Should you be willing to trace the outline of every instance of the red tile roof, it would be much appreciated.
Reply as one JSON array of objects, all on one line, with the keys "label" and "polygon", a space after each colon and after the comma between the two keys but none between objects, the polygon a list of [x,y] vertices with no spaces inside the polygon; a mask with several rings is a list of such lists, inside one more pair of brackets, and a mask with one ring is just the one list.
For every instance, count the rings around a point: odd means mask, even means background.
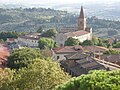
[{"label": "red tile roof", "polygon": [[15,38],[8,38],[9,41],[15,41]]},{"label": "red tile roof", "polygon": [[83,49],[91,52],[102,51],[103,52],[109,50],[107,48],[99,46],[83,46]]},{"label": "red tile roof", "polygon": [[80,31],[70,32],[64,34],[68,37],[79,36],[80,36],[84,35],[89,33],[89,32],[82,30],[78,30]]},{"label": "red tile roof", "polygon": [[52,50],[56,53],[71,53],[74,52],[72,53],[77,52],[84,49],[81,48],[83,47],[81,46],[65,46],[63,47],[55,48]]}]

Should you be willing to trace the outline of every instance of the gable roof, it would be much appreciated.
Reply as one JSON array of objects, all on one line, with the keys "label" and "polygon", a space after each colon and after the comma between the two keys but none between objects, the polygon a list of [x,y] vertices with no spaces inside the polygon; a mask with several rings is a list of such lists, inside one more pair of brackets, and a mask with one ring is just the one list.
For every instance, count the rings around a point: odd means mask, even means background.
[{"label": "gable roof", "polygon": [[120,64],[120,54],[116,54],[114,55],[109,55],[104,57],[104,60],[110,62],[114,62],[112,63],[116,62],[119,62]]},{"label": "gable roof", "polygon": [[70,32],[64,34],[68,37],[72,37],[77,36],[75,37],[80,36],[87,34],[88,34],[90,33],[84,30],[78,30],[80,31]]},{"label": "gable roof", "polygon": [[78,52],[83,50],[82,46],[65,46],[63,47],[55,48],[52,50],[56,53],[73,53]]},{"label": "gable roof", "polygon": [[83,46],[83,49],[91,52],[101,51],[104,52],[108,50],[107,48],[99,46]]},{"label": "gable roof", "polygon": [[67,60],[78,60],[79,58],[79,60],[87,57],[88,55],[87,54],[83,54],[83,53],[78,52],[72,55],[67,55],[65,56]]},{"label": "gable roof", "polygon": [[69,67],[68,64],[67,60],[65,61],[61,61],[61,66],[71,72],[68,73],[72,72],[73,73],[74,73],[75,76],[78,76],[82,74],[86,74],[91,70],[99,70],[103,69],[106,70],[106,68],[95,60],[93,58],[89,57],[87,58],[81,59],[79,60],[75,60],[75,66]]}]

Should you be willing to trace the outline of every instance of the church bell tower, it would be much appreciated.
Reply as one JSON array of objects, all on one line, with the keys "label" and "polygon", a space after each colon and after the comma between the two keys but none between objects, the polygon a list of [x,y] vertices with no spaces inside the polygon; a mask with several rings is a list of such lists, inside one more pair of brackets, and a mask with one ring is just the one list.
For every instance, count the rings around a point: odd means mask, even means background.
[{"label": "church bell tower", "polygon": [[81,5],[81,9],[80,14],[78,18],[78,30],[85,30],[86,28],[86,18],[84,14],[83,7]]}]

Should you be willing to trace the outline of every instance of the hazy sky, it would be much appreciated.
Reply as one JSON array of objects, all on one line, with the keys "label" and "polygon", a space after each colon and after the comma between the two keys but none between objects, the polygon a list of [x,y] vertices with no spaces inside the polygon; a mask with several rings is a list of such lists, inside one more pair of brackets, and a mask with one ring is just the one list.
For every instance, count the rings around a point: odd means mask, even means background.
[{"label": "hazy sky", "polygon": [[82,4],[87,3],[91,3],[89,2],[94,3],[105,3],[103,2],[107,3],[120,1],[120,0],[0,0],[0,3],[5,4],[43,4],[41,5],[48,4],[54,4],[52,5],[57,4],[66,4],[79,3],[84,3]]}]

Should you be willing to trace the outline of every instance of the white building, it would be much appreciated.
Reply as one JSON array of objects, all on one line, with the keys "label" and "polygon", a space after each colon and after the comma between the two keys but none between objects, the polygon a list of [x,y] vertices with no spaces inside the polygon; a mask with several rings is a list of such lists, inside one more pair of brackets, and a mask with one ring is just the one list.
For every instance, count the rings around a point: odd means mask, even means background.
[{"label": "white building", "polygon": [[18,42],[21,46],[34,47],[38,47],[38,42],[40,38],[40,33],[28,33],[30,34],[23,35],[19,37],[18,38]]},{"label": "white building", "polygon": [[57,42],[59,46],[64,46],[65,41],[70,37],[75,38],[73,39],[77,39],[81,42],[85,41],[86,40],[92,40],[92,28],[86,28],[86,18],[83,11],[83,7],[81,7],[80,16],[78,18],[78,24],[77,22],[78,26],[79,27],[73,27],[69,28],[71,27],[66,28],[62,28],[58,34],[59,35],[56,35],[55,41]]}]

